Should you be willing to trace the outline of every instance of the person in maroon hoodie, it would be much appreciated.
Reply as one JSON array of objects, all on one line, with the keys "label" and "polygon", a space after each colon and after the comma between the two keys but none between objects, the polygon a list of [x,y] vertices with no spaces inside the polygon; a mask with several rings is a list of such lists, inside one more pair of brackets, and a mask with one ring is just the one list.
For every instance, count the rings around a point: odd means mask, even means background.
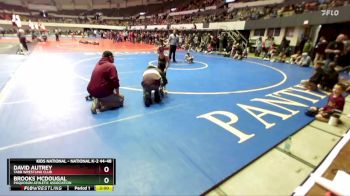
[{"label": "person in maroon hoodie", "polygon": [[110,51],[106,51],[102,53],[102,57],[96,65],[92,73],[90,81],[87,87],[87,90],[94,99],[92,104],[91,111],[94,114],[96,114],[98,110],[102,112],[107,110],[114,109],[118,108],[123,106],[124,96],[119,93],[119,87],[120,87],[118,75],[117,70],[114,64],[114,56]]}]

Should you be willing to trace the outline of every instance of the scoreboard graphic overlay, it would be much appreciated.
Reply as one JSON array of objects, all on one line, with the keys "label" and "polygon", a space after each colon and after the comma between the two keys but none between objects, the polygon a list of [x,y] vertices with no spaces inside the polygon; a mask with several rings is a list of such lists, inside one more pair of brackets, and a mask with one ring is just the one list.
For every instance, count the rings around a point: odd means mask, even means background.
[{"label": "scoreboard graphic overlay", "polygon": [[7,183],[10,187],[10,191],[113,191],[116,177],[115,175],[116,171],[115,168],[116,160],[112,158],[40,158],[36,159],[7,159]]}]

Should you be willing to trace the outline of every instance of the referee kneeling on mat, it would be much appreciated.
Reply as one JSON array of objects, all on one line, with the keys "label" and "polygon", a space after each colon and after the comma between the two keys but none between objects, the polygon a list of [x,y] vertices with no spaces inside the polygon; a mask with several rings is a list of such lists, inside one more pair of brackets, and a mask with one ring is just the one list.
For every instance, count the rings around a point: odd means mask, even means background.
[{"label": "referee kneeling on mat", "polygon": [[89,83],[87,89],[89,93],[93,98],[93,104],[92,102],[91,113],[96,114],[98,110],[101,112],[112,109],[115,109],[123,106],[124,96],[119,93],[119,87],[120,87],[118,75],[117,70],[114,64],[114,57],[111,51],[106,51],[102,53],[102,57],[96,65],[92,73],[90,82]]}]

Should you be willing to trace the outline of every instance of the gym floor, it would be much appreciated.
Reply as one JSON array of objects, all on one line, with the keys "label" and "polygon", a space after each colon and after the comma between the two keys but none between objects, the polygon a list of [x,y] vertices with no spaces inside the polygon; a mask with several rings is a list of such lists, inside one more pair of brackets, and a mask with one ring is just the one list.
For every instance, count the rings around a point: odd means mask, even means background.
[{"label": "gym floor", "polygon": [[[325,123],[312,122],[313,119],[304,115],[304,111],[311,106],[323,106],[327,100],[327,94],[323,92],[309,92],[298,85],[302,79],[307,79],[313,72],[312,68],[304,68],[294,65],[264,61],[250,58],[240,61],[219,56],[200,53],[192,53],[195,59],[194,64],[186,64],[183,59],[185,54],[182,50],[177,52],[177,63],[172,63],[167,73],[169,84],[167,85],[168,95],[159,103],[147,108],[143,104],[141,84],[142,74],[147,65],[157,63],[156,47],[144,44],[114,43],[109,40],[102,40],[98,46],[79,44],[78,40],[63,39],[59,42],[52,41],[31,45],[31,54],[27,56],[14,55],[18,45],[13,39],[0,39],[1,60],[0,65],[0,129],[2,133],[0,140],[0,170],[6,171],[6,158],[70,158],[74,157],[109,158],[117,158],[117,174],[116,189],[111,195],[141,194],[154,195],[182,195],[207,193],[220,195],[229,194],[261,194],[265,193],[290,194],[313,171],[347,131],[350,126],[349,120],[344,116],[344,124],[334,129]],[[113,51],[121,85],[120,91],[125,97],[124,107],[119,109],[92,115],[90,111],[91,102],[85,101],[86,87],[93,69],[105,49]],[[19,194],[11,192],[6,184],[6,178],[3,174],[0,183],[0,195]],[[278,188],[272,179],[284,174],[289,177]],[[263,176],[270,176],[271,187],[262,182]],[[288,144],[282,142],[290,136],[294,139],[288,139]],[[292,171],[292,175],[286,175],[286,170]],[[86,192],[69,194],[95,194]],[[304,149],[315,149],[312,153]]]}]

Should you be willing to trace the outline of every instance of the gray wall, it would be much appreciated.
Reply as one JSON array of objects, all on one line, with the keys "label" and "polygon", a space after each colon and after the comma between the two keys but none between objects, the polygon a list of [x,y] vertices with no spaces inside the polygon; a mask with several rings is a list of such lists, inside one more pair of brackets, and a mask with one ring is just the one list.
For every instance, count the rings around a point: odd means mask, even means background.
[{"label": "gray wall", "polygon": [[256,20],[247,21],[245,25],[245,29],[259,29],[283,27],[288,27],[299,26],[304,25],[304,21],[307,20],[309,21],[309,25],[327,24],[334,23],[349,22],[350,20],[350,6],[346,6],[342,7],[339,7],[331,9],[340,11],[338,16],[322,16],[322,12],[320,11],[309,12],[304,14],[300,14],[292,16],[282,17],[270,19],[266,19]]}]

